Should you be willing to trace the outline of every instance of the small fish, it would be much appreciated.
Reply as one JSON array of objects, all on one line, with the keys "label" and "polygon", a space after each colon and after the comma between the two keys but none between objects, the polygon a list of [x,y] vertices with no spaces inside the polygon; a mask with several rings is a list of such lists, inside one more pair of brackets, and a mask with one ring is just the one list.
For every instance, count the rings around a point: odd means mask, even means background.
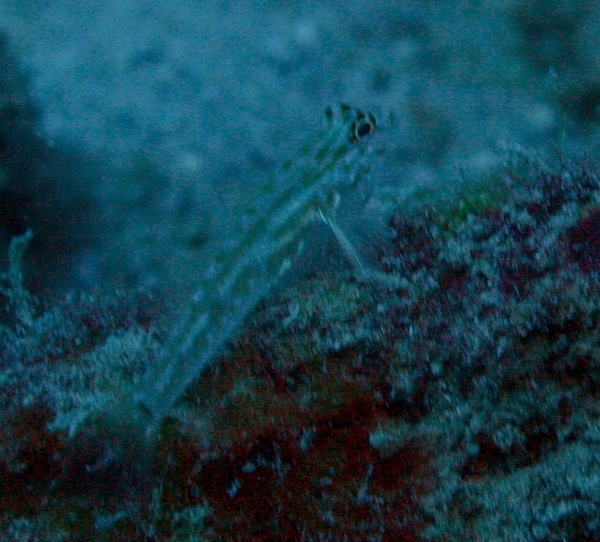
[{"label": "small fish", "polygon": [[134,401],[145,413],[146,435],[150,435],[184,392],[235,335],[250,312],[289,268],[295,255],[300,251],[308,230],[315,219],[323,219],[332,229],[340,243],[347,242],[331,218],[339,199],[337,195],[343,185],[356,183],[364,169],[365,143],[376,131],[376,119],[372,114],[345,104],[327,107],[325,114],[325,127],[312,142],[301,148],[298,163],[291,161],[284,162],[281,173],[276,179],[278,187],[268,182],[263,187],[265,208],[247,207],[238,219],[233,236],[207,265],[206,272],[197,290],[185,308],[183,317],[175,327],[160,357],[148,370],[140,385],[133,393]]}]

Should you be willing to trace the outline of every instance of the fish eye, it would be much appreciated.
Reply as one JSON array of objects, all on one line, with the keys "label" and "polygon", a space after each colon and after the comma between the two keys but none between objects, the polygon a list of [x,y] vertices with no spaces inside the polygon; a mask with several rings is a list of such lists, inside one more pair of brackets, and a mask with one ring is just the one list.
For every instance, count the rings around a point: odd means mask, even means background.
[{"label": "fish eye", "polygon": [[369,113],[364,114],[353,124],[350,136],[351,141],[356,142],[363,141],[374,133],[376,129],[376,121],[374,116]]}]

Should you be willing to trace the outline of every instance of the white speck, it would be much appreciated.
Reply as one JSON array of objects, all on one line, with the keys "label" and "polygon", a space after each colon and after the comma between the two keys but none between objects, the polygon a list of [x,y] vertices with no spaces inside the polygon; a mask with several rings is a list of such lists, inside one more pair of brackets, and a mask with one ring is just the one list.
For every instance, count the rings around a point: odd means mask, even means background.
[{"label": "white speck", "polygon": [[297,44],[302,47],[308,47],[313,45],[316,43],[318,36],[316,25],[311,21],[306,20],[302,20],[297,23],[295,27],[295,39]]}]

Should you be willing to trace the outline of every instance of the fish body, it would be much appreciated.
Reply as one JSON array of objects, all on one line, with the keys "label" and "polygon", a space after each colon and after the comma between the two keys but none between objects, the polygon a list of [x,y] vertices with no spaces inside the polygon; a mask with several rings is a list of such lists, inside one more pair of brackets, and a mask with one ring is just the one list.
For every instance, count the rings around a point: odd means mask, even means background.
[{"label": "fish body", "polygon": [[141,407],[147,419],[146,433],[152,432],[184,392],[235,335],[250,312],[290,267],[294,256],[298,253],[315,218],[327,216],[336,204],[336,195],[342,186],[356,178],[365,152],[364,142],[376,131],[376,121],[373,115],[345,104],[327,107],[325,114],[325,127],[312,142],[301,149],[299,163],[285,162],[277,181],[284,186],[275,188],[271,182],[264,185],[265,209],[247,208],[238,219],[232,238],[224,242],[217,255],[208,263],[204,277],[186,307],[183,317],[176,325],[157,362],[150,367],[139,386],[133,392],[135,403]]}]

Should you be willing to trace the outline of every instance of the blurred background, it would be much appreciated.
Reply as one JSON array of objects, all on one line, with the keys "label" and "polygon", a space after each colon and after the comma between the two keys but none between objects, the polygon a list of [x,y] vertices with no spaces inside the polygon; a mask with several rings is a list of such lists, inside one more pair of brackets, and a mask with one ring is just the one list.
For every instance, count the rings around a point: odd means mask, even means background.
[{"label": "blurred background", "polygon": [[[374,160],[371,178],[361,192],[362,204],[348,204],[341,222],[353,226],[366,249],[387,220],[389,194],[399,201],[417,187],[443,187],[461,178],[483,175],[503,162],[508,147],[545,155],[596,156],[600,139],[600,4],[591,0],[402,1],[369,0],[317,2],[266,1],[118,0],[0,0],[0,266],[6,267],[6,248],[11,237],[31,228],[35,236],[25,261],[29,287],[42,299],[57,298],[72,288],[121,287],[158,287],[182,291],[191,286],[210,246],[220,243],[227,210],[249,196],[257,182],[275,173],[282,159],[297,157],[299,147],[317,133],[325,105],[341,101],[369,110],[391,112],[396,120],[377,135],[377,144],[387,152]],[[323,267],[318,251],[308,257],[309,267]]]}]

